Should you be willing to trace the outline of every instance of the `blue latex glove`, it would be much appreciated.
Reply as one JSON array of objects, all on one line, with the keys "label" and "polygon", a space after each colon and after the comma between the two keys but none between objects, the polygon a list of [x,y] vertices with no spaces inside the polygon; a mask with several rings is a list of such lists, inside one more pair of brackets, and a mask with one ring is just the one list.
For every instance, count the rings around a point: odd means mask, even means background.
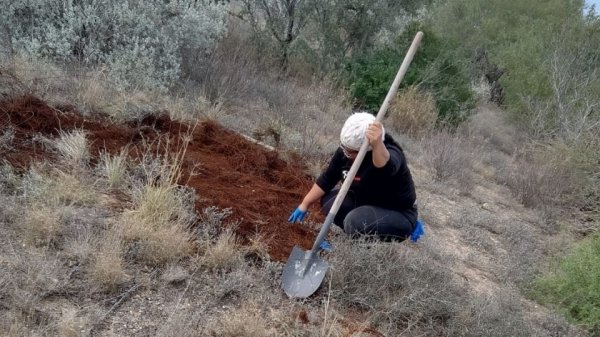
[{"label": "blue latex glove", "polygon": [[320,243],[319,248],[322,250],[326,252],[330,252],[332,249],[332,245],[326,240],[324,240]]},{"label": "blue latex glove", "polygon": [[296,208],[292,213],[288,220],[288,222],[295,223],[301,223],[306,215],[308,213],[305,211],[303,211],[298,208]]},{"label": "blue latex glove", "polygon": [[418,239],[425,233],[423,224],[421,220],[417,220],[415,228],[413,232],[410,237],[410,238],[413,242],[417,242]]}]

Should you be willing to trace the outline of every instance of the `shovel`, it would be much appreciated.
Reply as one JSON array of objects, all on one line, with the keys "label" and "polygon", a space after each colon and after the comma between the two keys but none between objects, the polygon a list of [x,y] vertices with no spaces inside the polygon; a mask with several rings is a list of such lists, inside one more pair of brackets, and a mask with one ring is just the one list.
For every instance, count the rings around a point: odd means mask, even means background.
[{"label": "shovel", "polygon": [[[365,139],[344,181],[313,245],[312,250],[304,252],[298,245],[294,247],[283,270],[282,277],[282,286],[286,294],[291,298],[306,298],[311,295],[318,289],[322,282],[328,269],[328,263],[320,258],[318,254],[319,247],[325,238],[333,221],[366,153],[369,144],[368,139]],[[395,95],[400,83],[406,72],[421,41],[423,33],[418,31],[408,51],[376,117],[376,121],[381,122],[390,103]]]}]

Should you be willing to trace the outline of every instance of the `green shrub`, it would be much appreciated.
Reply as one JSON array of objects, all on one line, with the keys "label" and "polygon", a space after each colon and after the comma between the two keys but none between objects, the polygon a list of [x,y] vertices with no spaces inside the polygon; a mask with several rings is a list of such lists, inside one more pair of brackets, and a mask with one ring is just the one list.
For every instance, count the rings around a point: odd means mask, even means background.
[{"label": "green shrub", "polygon": [[575,248],[573,252],[559,261],[551,272],[536,282],[534,289],[534,297],[542,303],[556,307],[566,315],[568,319],[592,329],[600,327],[600,233],[597,233],[583,241]]},{"label": "green shrub", "polygon": [[470,81],[468,71],[461,59],[455,57],[454,51],[456,47],[442,40],[431,30],[416,23],[412,23],[392,45],[357,55],[346,64],[344,79],[359,107],[374,111],[378,110],[385,97],[403,59],[417,31],[424,31],[423,40],[402,82],[400,87],[416,86],[432,94],[436,101],[436,106],[438,110],[438,120],[455,125],[466,118],[468,112],[474,105],[473,93],[470,88]]},{"label": "green shrub", "polygon": [[504,103],[518,123],[529,130],[535,137],[556,134],[569,136],[594,126],[593,120],[597,120],[589,108],[598,97],[598,49],[600,45],[600,20],[595,16],[583,17],[582,12],[584,1],[536,0],[527,1],[512,0],[456,0],[441,3],[433,9],[429,21],[440,38],[456,45],[459,53],[466,58],[472,58],[477,50],[485,50],[489,56],[489,61],[504,72],[497,81],[503,89]]}]

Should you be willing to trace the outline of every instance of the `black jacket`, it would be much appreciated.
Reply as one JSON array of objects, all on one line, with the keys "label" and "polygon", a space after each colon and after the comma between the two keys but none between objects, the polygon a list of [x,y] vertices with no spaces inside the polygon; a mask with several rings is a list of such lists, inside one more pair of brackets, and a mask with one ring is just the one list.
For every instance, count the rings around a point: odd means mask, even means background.
[{"label": "black jacket", "polygon": [[[390,154],[388,162],[381,168],[376,168],[373,164],[371,151],[367,152],[350,187],[358,205],[371,205],[398,210],[412,208],[416,198],[414,183],[402,149],[392,137],[386,134],[384,140],[384,144]],[[333,189],[337,183],[343,180],[350,169],[353,161],[345,156],[341,148],[337,149],[325,171],[317,179],[316,184],[327,193]]]}]

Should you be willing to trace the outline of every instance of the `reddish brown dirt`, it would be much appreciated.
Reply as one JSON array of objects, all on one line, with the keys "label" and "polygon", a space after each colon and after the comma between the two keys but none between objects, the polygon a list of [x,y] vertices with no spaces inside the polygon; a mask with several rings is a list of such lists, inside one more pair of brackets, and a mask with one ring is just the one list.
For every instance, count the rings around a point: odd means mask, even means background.
[{"label": "reddish brown dirt", "polygon": [[14,131],[14,140],[7,146],[0,146],[0,156],[20,171],[26,169],[34,162],[43,160],[53,162],[57,155],[34,139],[38,134],[51,138],[58,136],[60,132],[81,129],[86,132],[94,162],[102,151],[116,154],[127,145],[129,155],[137,159],[149,143],[158,148],[159,140],[171,140],[171,150],[176,152],[183,136],[190,133],[192,138],[187,147],[182,165],[182,177],[180,183],[193,187],[196,192],[196,208],[200,209],[209,206],[232,209],[233,213],[230,220],[240,222],[237,231],[242,238],[247,238],[258,232],[266,239],[272,259],[285,262],[295,244],[309,250],[315,238],[315,233],[306,226],[287,224],[289,214],[297,205],[312,183],[298,157],[292,154],[289,162],[280,159],[277,152],[267,150],[222,127],[214,122],[201,122],[195,127],[175,121],[164,115],[158,116],[150,115],[143,120],[115,126],[108,118],[86,119],[76,112],[74,108],[66,106],[53,108],[35,97],[25,96],[0,103],[0,137],[11,127]]}]

